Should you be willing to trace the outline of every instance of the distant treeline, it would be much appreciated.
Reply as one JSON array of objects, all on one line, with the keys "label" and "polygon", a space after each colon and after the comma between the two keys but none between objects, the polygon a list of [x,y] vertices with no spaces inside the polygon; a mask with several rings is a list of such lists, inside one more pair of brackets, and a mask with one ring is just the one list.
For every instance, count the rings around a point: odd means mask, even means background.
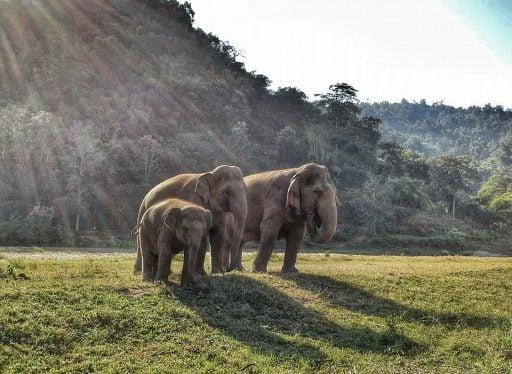
[{"label": "distant treeline", "polygon": [[399,143],[423,156],[431,157],[446,154],[466,155],[478,161],[483,161],[493,155],[499,148],[511,142],[512,132],[512,110],[488,104],[483,107],[473,106],[466,108],[458,108],[440,103],[429,105],[423,99],[419,102],[409,102],[405,99],[398,103],[383,102],[379,103],[360,103],[364,114],[380,118],[383,122],[381,129],[384,141],[393,141]]}]

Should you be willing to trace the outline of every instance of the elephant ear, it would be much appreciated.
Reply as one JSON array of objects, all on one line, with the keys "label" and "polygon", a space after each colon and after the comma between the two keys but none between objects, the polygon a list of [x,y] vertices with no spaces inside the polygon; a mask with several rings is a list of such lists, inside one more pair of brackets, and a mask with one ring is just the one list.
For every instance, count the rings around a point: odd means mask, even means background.
[{"label": "elephant ear", "polygon": [[194,192],[195,191],[200,196],[203,201],[205,205],[208,205],[210,198],[211,194],[211,190],[210,181],[212,174],[208,172],[203,174],[198,177],[195,188]]},{"label": "elephant ear", "polygon": [[287,194],[286,208],[291,207],[295,208],[297,216],[298,215],[300,215],[301,204],[300,201],[300,182],[297,173],[292,179],[289,186]]},{"label": "elephant ear", "polygon": [[175,231],[181,217],[181,209],[179,208],[173,208],[169,210],[164,218],[164,225],[167,225],[171,230]]}]

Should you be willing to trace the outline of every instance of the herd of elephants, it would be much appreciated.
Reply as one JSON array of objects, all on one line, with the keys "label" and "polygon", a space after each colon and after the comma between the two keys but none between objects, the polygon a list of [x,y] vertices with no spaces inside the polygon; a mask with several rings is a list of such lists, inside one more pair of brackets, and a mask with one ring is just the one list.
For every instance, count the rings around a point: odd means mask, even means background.
[{"label": "herd of elephants", "polygon": [[332,238],[336,230],[339,201],[327,167],[313,163],[309,163],[296,168],[263,172],[244,177],[239,167],[223,165],[203,174],[181,174],[166,180],[152,188],[143,199],[138,214],[137,225],[133,232],[137,237],[137,257],[134,269],[136,273],[142,271],[142,280],[167,283],[173,255],[184,250],[184,258],[181,285],[194,283],[197,276],[206,276],[204,265],[207,248],[211,248],[211,273],[242,270],[242,245],[250,241],[259,241],[259,249],[251,269],[256,272],[265,272],[275,243],[278,239],[285,238],[286,246],[282,272],[297,272],[295,265],[299,248],[307,229],[312,243],[323,243]]}]

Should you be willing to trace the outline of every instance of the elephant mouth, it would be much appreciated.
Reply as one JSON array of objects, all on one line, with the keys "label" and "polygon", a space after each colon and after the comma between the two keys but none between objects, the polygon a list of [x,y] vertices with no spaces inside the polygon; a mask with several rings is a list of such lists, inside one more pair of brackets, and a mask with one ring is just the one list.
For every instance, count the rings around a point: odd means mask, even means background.
[{"label": "elephant mouth", "polygon": [[320,216],[317,212],[316,210],[313,211],[307,214],[307,227],[310,237],[314,237],[318,235],[322,228],[322,220]]}]

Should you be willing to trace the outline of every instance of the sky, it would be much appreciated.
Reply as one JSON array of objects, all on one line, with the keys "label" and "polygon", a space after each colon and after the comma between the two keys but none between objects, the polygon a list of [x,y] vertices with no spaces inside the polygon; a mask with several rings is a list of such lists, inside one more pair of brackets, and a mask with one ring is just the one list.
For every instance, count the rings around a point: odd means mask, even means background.
[{"label": "sky", "polygon": [[289,86],[301,89],[313,100],[315,95],[327,92],[331,84],[345,82],[359,90],[358,97],[361,101],[378,102],[382,101],[397,102],[404,98],[409,101],[425,100],[429,103],[438,102],[461,107],[490,104],[512,109],[512,0],[300,0],[190,0],[195,14],[195,26],[212,33],[241,51],[243,56],[239,60],[244,62],[247,70],[266,75],[272,82],[272,89]]}]

